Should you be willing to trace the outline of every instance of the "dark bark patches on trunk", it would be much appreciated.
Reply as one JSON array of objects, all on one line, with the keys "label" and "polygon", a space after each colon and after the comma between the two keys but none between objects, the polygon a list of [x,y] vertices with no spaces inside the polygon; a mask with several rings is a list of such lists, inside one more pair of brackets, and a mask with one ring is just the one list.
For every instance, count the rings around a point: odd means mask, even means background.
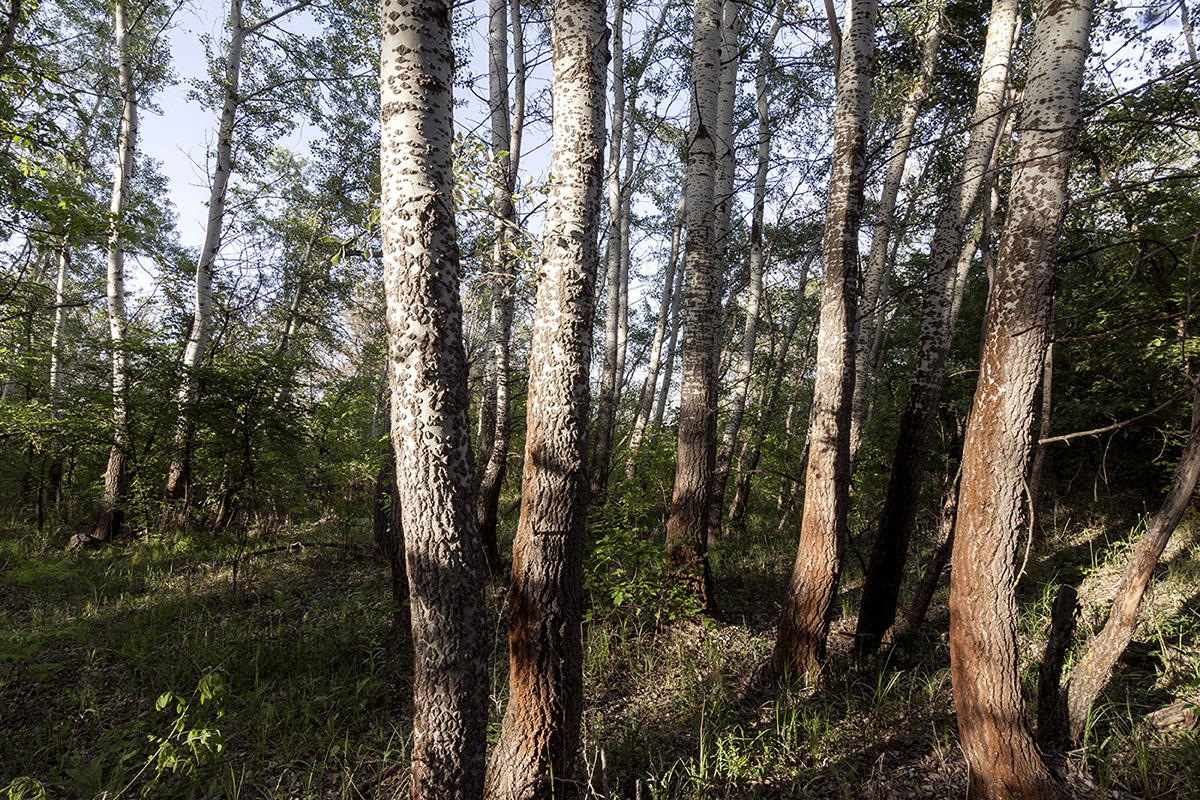
[{"label": "dark bark patches on trunk", "polygon": [[514,543],[509,624],[509,698],[499,740],[488,768],[485,796],[499,800],[535,800],[572,795],[582,712],[582,552],[589,488],[586,460],[592,322],[597,264],[596,246],[604,145],[605,66],[608,58],[603,1],[563,0],[555,6],[552,30],[554,121],[550,193],[539,271],[531,351],[521,515]]},{"label": "dark bark patches on trunk", "polygon": [[823,247],[824,280],[817,351],[817,370],[809,438],[804,507],[798,551],[782,610],[773,661],[778,676],[816,678],[824,658],[826,640],[838,585],[841,554],[846,542],[849,498],[849,429],[854,380],[854,369],[858,235],[862,209],[871,68],[878,6],[874,0],[851,0],[838,77],[838,98],[834,121],[834,153]]},{"label": "dark bark patches on trunk", "polygon": [[1036,800],[1065,796],[1061,787],[1050,774],[1033,740],[1020,691],[1016,644],[1015,559],[1018,536],[1025,534],[1028,485],[1025,480],[1036,394],[1050,321],[1055,249],[1067,199],[1066,187],[1091,17],[1091,0],[1055,0],[1044,9],[1036,30],[1007,219],[988,308],[988,327],[964,451],[957,529],[952,559],[950,610],[951,673],[961,742],[970,770],[970,798]]},{"label": "dark bark patches on trunk", "polygon": [[382,0],[383,39],[381,63],[381,220],[387,301],[392,434],[398,472],[405,484],[401,504],[414,653],[414,708],[410,787],[413,800],[471,800],[482,795],[485,762],[487,694],[482,562],[474,519],[474,467],[470,448],[466,362],[459,295],[459,259],[452,202],[451,4],[443,0]]},{"label": "dark bark patches on trunk", "polygon": [[694,18],[691,124],[686,183],[686,208],[687,226],[681,398],[674,488],[667,528],[667,560],[695,589],[698,600],[710,613],[716,610],[707,555],[708,516],[716,454],[716,375],[717,319],[720,312],[720,278],[717,264],[715,184],[718,170],[715,138],[719,103],[722,3],[718,0],[696,0]]}]

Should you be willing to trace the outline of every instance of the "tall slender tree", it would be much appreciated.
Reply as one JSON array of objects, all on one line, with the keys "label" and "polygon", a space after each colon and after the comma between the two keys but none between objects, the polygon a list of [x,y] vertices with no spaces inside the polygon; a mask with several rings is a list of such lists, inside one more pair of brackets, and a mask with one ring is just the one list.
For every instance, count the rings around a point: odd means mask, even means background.
[{"label": "tall slender tree", "polygon": [[862,285],[856,336],[856,374],[851,417],[851,467],[856,464],[868,402],[870,379],[870,353],[875,334],[875,323],[881,303],[881,288],[888,261],[897,201],[908,161],[919,113],[929,94],[936,59],[945,27],[945,0],[937,0],[929,11],[921,63],[915,80],[906,99],[888,156],[886,169],[872,230],[871,248]]},{"label": "tall slender tree", "polygon": [[[512,256],[511,245],[516,218],[513,196],[519,163],[524,111],[524,46],[519,0],[512,0],[511,17],[507,0],[489,0],[489,98],[492,140],[492,156],[496,169],[493,185],[492,305],[489,323],[487,379],[481,424],[487,428],[481,437],[481,468],[476,509],[476,517],[489,571],[495,571],[499,564],[496,530],[499,498],[506,472],[510,440],[509,383],[510,346],[515,303],[516,261]],[[509,107],[508,31],[511,23],[513,33],[514,77],[512,115]]]},{"label": "tall slender tree", "polygon": [[592,319],[597,265],[597,242],[604,145],[604,106],[607,52],[604,0],[559,0],[551,22],[554,109],[550,191],[540,260],[530,359],[521,515],[513,547],[509,623],[509,698],[498,743],[488,768],[486,796],[500,800],[552,798],[571,793],[582,711],[582,554],[589,486],[586,464]]},{"label": "tall slender tree", "polygon": [[133,76],[131,31],[135,23],[128,18],[124,0],[116,0],[114,7],[118,88],[122,104],[115,166],[109,207],[106,300],[111,351],[113,441],[105,474],[101,516],[91,539],[108,542],[116,535],[124,519],[124,503],[127,486],[127,460],[130,444],[127,397],[129,376],[125,345],[127,323],[124,298],[125,214],[129,201],[131,176],[136,152],[138,103],[136,83]]},{"label": "tall slender tree", "polygon": [[817,677],[823,660],[832,607],[838,585],[841,555],[845,545],[849,494],[849,426],[854,377],[854,337],[859,227],[863,200],[871,70],[878,8],[876,0],[849,0],[837,80],[837,100],[834,121],[834,150],[823,244],[824,283],[822,293],[813,406],[809,431],[804,507],[797,555],[783,605],[773,659],[778,676]]},{"label": "tall slender tree", "polygon": [[714,221],[717,169],[717,141],[721,63],[722,4],[720,0],[696,0],[694,7],[691,114],[685,190],[687,223],[681,400],[674,488],[667,528],[667,555],[670,565],[687,573],[688,580],[695,582],[697,595],[708,610],[715,610],[710,569],[706,555],[708,515],[716,450],[716,361],[720,284]]},{"label": "tall slender tree", "polygon": [[459,288],[459,257],[452,199],[452,3],[447,0],[383,0],[381,74],[381,217],[389,339],[392,432],[398,474],[406,477],[401,503],[410,598],[414,657],[414,705],[411,792],[413,798],[478,798],[482,795],[486,745],[487,691],[483,609],[482,562],[475,527],[472,464]]},{"label": "tall slender tree", "polygon": [[1009,204],[988,307],[987,331],[978,382],[965,441],[951,573],[950,610],[951,675],[961,741],[969,769],[969,797],[985,800],[1044,800],[1064,795],[1044,763],[1029,730],[1018,669],[1014,586],[1016,546],[1026,526],[1026,475],[1036,392],[1050,320],[1055,251],[1067,200],[1067,179],[1079,113],[1079,101],[1092,12],[1092,0],[1053,0],[1040,10],[1023,102]]},{"label": "tall slender tree", "polygon": [[726,487],[748,395],[756,345],[765,269],[763,225],[765,212],[766,184],[770,165],[771,131],[767,90],[767,75],[772,64],[774,43],[783,22],[783,3],[777,0],[756,69],[756,108],[758,128],[757,159],[753,191],[751,228],[750,233],[749,276],[741,350],[738,354],[730,381],[732,400],[716,459],[710,512],[708,537],[710,545],[719,540]]},{"label": "tall slender tree", "polygon": [[980,194],[1004,117],[1004,104],[1012,54],[1020,21],[1019,4],[1016,0],[993,0],[979,82],[970,138],[958,173],[948,189],[930,245],[929,279],[923,301],[914,377],[902,416],[888,488],[876,538],[868,564],[855,639],[856,650],[863,655],[873,652],[895,619],[901,580],[940,402],[952,332],[952,317],[960,249],[965,225]]}]

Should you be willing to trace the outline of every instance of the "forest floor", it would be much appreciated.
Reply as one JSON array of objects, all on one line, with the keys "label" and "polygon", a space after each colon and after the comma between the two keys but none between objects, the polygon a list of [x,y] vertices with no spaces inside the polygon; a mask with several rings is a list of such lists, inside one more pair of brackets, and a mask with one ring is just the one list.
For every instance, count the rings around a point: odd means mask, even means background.
[{"label": "forest floor", "polygon": [[[0,789],[11,797],[92,798],[172,797],[255,798],[390,798],[403,790],[411,725],[411,653],[387,592],[386,567],[371,552],[366,520],[233,534],[148,537],[87,552],[66,552],[67,530],[41,534],[12,524],[0,531]],[[966,767],[957,742],[950,685],[944,584],[919,638],[874,663],[854,666],[847,653],[861,572],[852,544],[821,686],[775,690],[763,677],[795,542],[766,524],[760,534],[733,531],[714,555],[721,620],[694,622],[676,596],[663,592],[655,532],[615,524],[590,549],[587,576],[592,599],[585,639],[584,795],[614,798],[940,798],[965,796]],[[1200,731],[1183,726],[1158,730],[1145,715],[1177,701],[1200,702],[1200,526],[1188,518],[1163,557],[1131,652],[1092,716],[1083,747],[1071,754],[1073,789],[1082,797],[1200,798]],[[1030,702],[1055,586],[1082,580],[1080,638],[1101,625],[1129,543],[1141,534],[1137,515],[1074,515],[1058,508],[1047,542],[1032,557],[1019,587],[1021,660]],[[489,605],[493,633],[493,737],[503,708],[506,660],[503,590],[493,583]],[[918,541],[916,564],[936,545]]]}]

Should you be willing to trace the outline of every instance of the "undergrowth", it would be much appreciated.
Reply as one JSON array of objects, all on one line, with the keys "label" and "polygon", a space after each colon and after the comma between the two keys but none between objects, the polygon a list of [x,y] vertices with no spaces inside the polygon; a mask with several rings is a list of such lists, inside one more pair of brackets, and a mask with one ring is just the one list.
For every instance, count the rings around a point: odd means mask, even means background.
[{"label": "undergrowth", "polygon": [[[387,593],[386,566],[371,553],[365,519],[273,531],[271,535],[166,534],[84,553],[64,550],[65,537],[10,526],[0,534],[0,784],[10,798],[373,798],[404,794],[411,732],[411,652]],[[721,618],[704,620],[662,565],[661,498],[621,496],[594,517],[585,570],[589,601],[585,627],[585,705],[579,774],[584,795],[612,798],[881,798],[962,796],[967,781],[953,714],[943,585],[925,627],[912,642],[869,664],[855,665],[848,656],[862,572],[850,556],[830,637],[830,659],[819,685],[775,687],[766,669],[797,532],[774,535],[773,519],[752,517],[719,546],[715,572]],[[1200,559],[1191,527],[1178,533],[1160,566],[1131,652],[1092,715],[1082,747],[1071,756],[1082,788],[1101,796],[1200,797],[1200,739],[1195,731],[1153,729],[1145,715],[1176,700],[1200,701]],[[1055,587],[1065,581],[1082,582],[1081,639],[1099,629],[1130,540],[1141,533],[1132,519],[1094,517],[1073,523],[1063,514],[1018,586],[1021,651],[1029,700]],[[489,592],[494,672],[491,731],[495,737],[503,705],[505,654],[504,590],[494,583]],[[910,586],[934,542],[918,540]],[[279,547],[299,539],[309,547]]]}]

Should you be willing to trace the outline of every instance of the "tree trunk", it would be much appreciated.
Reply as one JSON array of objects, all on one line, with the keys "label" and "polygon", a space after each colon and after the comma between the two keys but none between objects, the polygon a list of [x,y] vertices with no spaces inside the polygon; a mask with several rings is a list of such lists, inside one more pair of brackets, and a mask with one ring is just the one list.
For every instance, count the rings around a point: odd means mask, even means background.
[{"label": "tree trunk", "polygon": [[661,428],[672,383],[682,319],[681,313],[686,274],[686,259],[683,269],[677,269],[674,288],[672,292],[670,315],[670,332],[668,339],[663,378],[655,406],[654,418],[651,424],[651,431],[657,431]]},{"label": "tree trunk", "polygon": [[687,225],[681,403],[677,443],[676,470],[670,516],[667,523],[667,562],[693,585],[696,597],[709,612],[715,611],[708,560],[706,556],[708,510],[716,448],[716,379],[717,317],[721,306],[714,218],[717,144],[713,135],[718,127],[722,16],[722,0],[697,0],[694,5],[691,114],[686,182]]},{"label": "tree trunk", "polygon": [[168,472],[165,494],[168,500],[185,500],[189,481],[189,461],[190,415],[196,392],[196,370],[202,361],[210,332],[212,316],[212,287],[214,263],[220,248],[228,183],[232,172],[232,148],[233,128],[239,104],[239,83],[243,46],[246,33],[242,18],[242,0],[230,0],[230,45],[225,59],[222,109],[218,127],[215,165],[211,186],[205,235],[196,268],[193,318],[185,348],[177,400],[178,409],[172,459]]},{"label": "tree trunk", "polygon": [[1056,0],[1042,10],[1037,26],[1026,88],[1007,217],[988,308],[987,335],[964,449],[957,529],[952,558],[950,605],[951,672],[960,737],[970,773],[968,797],[984,799],[1042,800],[1065,796],[1042,760],[1031,736],[1021,693],[1016,644],[1015,557],[1018,539],[1026,526],[1026,467],[1029,454],[1034,401],[1051,315],[1051,288],[1058,235],[1067,203],[1067,183],[1091,18],[1091,0]]},{"label": "tree trunk", "polygon": [[606,295],[605,344],[596,422],[596,436],[592,462],[591,493],[598,498],[603,494],[613,439],[619,379],[618,366],[618,332],[620,327],[622,262],[621,255],[621,225],[622,211],[621,160],[626,98],[623,37],[625,0],[614,0],[611,40],[613,85],[612,90],[613,112],[609,134],[607,187],[608,197],[608,228],[606,250]]},{"label": "tree trunk", "polygon": [[766,186],[769,164],[771,138],[767,90],[767,74],[772,62],[772,51],[776,37],[782,25],[783,1],[777,0],[756,71],[756,103],[758,127],[758,152],[753,195],[752,218],[750,235],[749,280],[741,351],[730,378],[731,405],[716,460],[709,518],[708,541],[710,546],[719,541],[724,508],[724,500],[730,468],[746,405],[753,364],[764,278],[763,232]]},{"label": "tree trunk", "polygon": [[1048,335],[1050,339],[1046,347],[1041,378],[1041,403],[1038,440],[1034,448],[1034,454],[1029,481],[1029,491],[1032,514],[1032,532],[1035,542],[1040,542],[1044,537],[1041,521],[1039,490],[1045,462],[1046,446],[1042,441],[1050,436],[1053,389],[1053,326]]},{"label": "tree trunk", "polygon": [[902,416],[885,502],[866,574],[854,645],[860,657],[875,652],[884,633],[894,622],[911,533],[919,503],[921,485],[936,424],[952,330],[951,313],[957,277],[956,267],[964,228],[988,170],[1002,120],[1011,56],[1020,21],[1018,0],[993,0],[977,93],[972,130],[962,164],[939,215],[930,249],[930,277],[923,303],[914,376]]},{"label": "tree trunk", "polygon": [[512,150],[514,136],[509,117],[507,38],[509,18],[506,0],[489,0],[490,105],[493,159],[498,160],[499,166],[493,187],[493,234],[492,263],[493,267],[491,319],[489,325],[489,369],[493,377],[493,393],[483,401],[491,404],[492,429],[483,438],[484,445],[481,449],[482,466],[475,510],[478,529],[489,574],[496,573],[500,563],[497,541],[497,511],[506,471],[510,440],[509,407],[509,375],[510,345],[515,299],[516,264],[510,253],[511,232],[516,224],[513,196],[519,152]]},{"label": "tree trunk", "polygon": [[1072,743],[1078,744],[1092,704],[1110,681],[1115,664],[1127,647],[1134,633],[1143,596],[1159,559],[1190,501],[1200,478],[1200,388],[1196,388],[1189,437],[1176,469],[1169,492],[1140,542],[1134,547],[1117,589],[1109,616],[1104,628],[1091,642],[1074,668],[1064,701],[1068,712],[1069,732]]},{"label": "tree trunk", "polygon": [[127,457],[130,445],[127,403],[128,371],[125,349],[126,317],[124,295],[124,266],[125,242],[122,229],[128,202],[137,139],[137,107],[136,86],[132,75],[131,29],[126,18],[124,0],[115,0],[114,13],[119,91],[123,101],[117,148],[117,155],[109,207],[107,277],[107,314],[112,351],[113,443],[106,468],[100,520],[90,538],[104,543],[115,538],[124,520],[124,501],[127,488]]},{"label": "tree trunk", "polygon": [[[749,497],[751,479],[757,466],[761,453],[761,448],[767,425],[771,422],[776,407],[786,367],[787,358],[804,309],[804,288],[807,282],[808,266],[807,260],[801,274],[798,296],[792,314],[773,358],[774,369],[769,385],[765,385],[758,406],[758,413],[752,438],[745,443],[739,456],[738,478],[735,496],[731,504],[728,519],[732,523],[739,523],[743,520]],[[807,365],[812,339],[810,330],[803,363]]]},{"label": "tree trunk", "polygon": [[824,658],[827,634],[838,584],[841,555],[845,544],[849,498],[849,427],[854,378],[854,342],[859,226],[862,208],[871,72],[878,5],[875,0],[850,0],[837,83],[837,103],[834,120],[834,152],[823,246],[824,284],[822,294],[812,421],[808,434],[808,454],[804,506],[798,550],[782,610],[773,661],[777,676],[816,679]]},{"label": "tree trunk", "polygon": [[929,12],[930,18],[926,28],[922,60],[919,71],[902,110],[896,136],[892,141],[871,239],[871,249],[864,278],[857,325],[855,367],[856,377],[852,404],[850,453],[852,473],[861,443],[862,426],[866,416],[869,385],[871,377],[869,356],[874,339],[877,313],[882,300],[880,290],[887,265],[897,199],[903,178],[919,112],[929,93],[929,86],[945,25],[945,0],[939,0]]},{"label": "tree trunk", "polygon": [[459,259],[452,202],[452,3],[442,0],[385,0],[382,10],[381,107],[381,220],[387,301],[392,430],[397,473],[405,477],[402,507],[414,650],[414,707],[410,792],[413,798],[479,798],[483,789],[487,721],[486,626],[483,616],[482,560],[475,528],[472,465],[459,288]]},{"label": "tree trunk", "polygon": [[685,214],[685,194],[681,192],[679,207],[672,233],[669,257],[664,273],[664,285],[650,355],[650,360],[645,380],[639,396],[639,402],[631,432],[626,467],[626,480],[632,480],[636,472],[638,455],[652,412],[657,382],[662,365],[661,357],[673,300],[681,237]]},{"label": "tree trunk", "polygon": [[586,463],[592,318],[597,262],[597,239],[604,152],[604,101],[607,59],[605,6],[602,0],[560,0],[551,23],[554,107],[551,182],[541,255],[530,358],[521,518],[514,543],[509,620],[509,697],[499,741],[489,764],[486,793],[496,800],[530,800],[571,795],[582,713],[582,556],[589,484]]}]

